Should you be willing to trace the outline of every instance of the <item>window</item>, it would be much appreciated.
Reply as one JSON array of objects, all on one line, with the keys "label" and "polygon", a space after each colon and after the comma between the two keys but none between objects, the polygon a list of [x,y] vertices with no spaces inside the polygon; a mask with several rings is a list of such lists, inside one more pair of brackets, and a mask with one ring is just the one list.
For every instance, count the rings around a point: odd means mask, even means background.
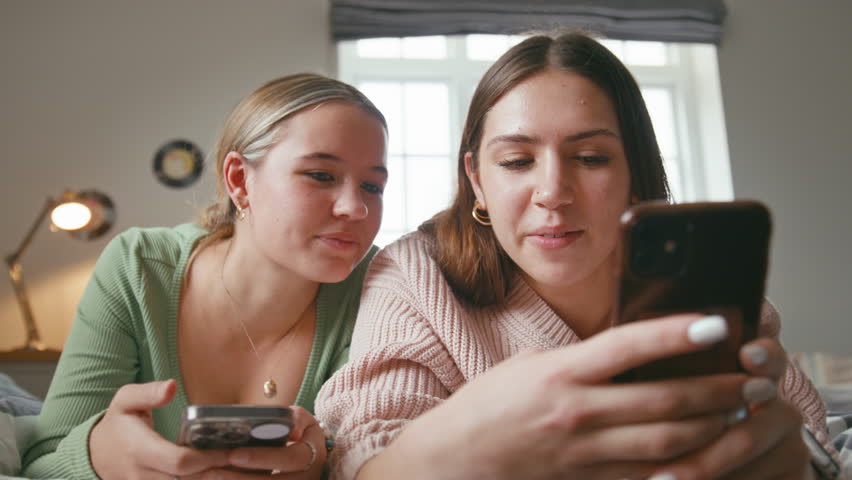
[{"label": "window", "polygon": [[[376,243],[382,246],[413,229],[449,204],[454,190],[459,139],[469,101],[481,76],[494,60],[524,37],[497,35],[466,35],[371,39],[341,42],[338,49],[340,78],[362,90],[386,116],[389,127],[388,165],[390,180],[384,195],[385,215]],[[711,45],[605,40],[604,44],[626,64],[638,81],[650,112],[676,201],[723,200],[733,198],[715,47]]]}]

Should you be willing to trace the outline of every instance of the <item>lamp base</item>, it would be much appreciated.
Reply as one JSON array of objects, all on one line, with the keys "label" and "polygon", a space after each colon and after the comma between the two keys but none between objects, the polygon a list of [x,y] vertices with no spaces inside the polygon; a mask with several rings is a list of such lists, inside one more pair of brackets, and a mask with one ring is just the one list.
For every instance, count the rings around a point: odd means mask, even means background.
[{"label": "lamp base", "polygon": [[7,351],[0,351],[0,361],[58,361],[62,351],[48,348],[37,349],[29,347],[21,347],[19,348]]}]

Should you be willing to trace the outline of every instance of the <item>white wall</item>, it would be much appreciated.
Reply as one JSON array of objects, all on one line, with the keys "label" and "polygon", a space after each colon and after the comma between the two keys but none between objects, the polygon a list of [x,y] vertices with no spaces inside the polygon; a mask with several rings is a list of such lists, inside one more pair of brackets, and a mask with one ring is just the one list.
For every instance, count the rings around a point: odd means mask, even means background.
[{"label": "white wall", "polygon": [[[262,82],[285,73],[300,71],[334,72],[334,46],[328,36],[328,0],[144,0],[4,0],[0,12],[0,148],[3,178],[0,254],[14,250],[47,195],[59,193],[63,188],[98,188],[110,194],[119,208],[119,223],[109,236],[130,226],[171,225],[188,219],[211,197],[210,170],[203,177],[206,181],[185,190],[167,189],[151,176],[151,157],[161,143],[180,136],[197,142],[208,154],[226,113],[240,97]],[[776,226],[769,293],[785,317],[784,341],[790,349],[852,353],[852,219],[849,212],[852,159],[848,143],[852,133],[852,4],[847,0],[727,0],[729,14],[719,60],[736,196],[763,199],[773,209]],[[86,244],[48,231],[44,227],[24,259],[35,313],[49,345],[61,347],[92,265],[107,239]],[[23,340],[24,334],[8,281],[0,280],[0,351]]]},{"label": "white wall", "polygon": [[[247,2],[228,0],[3,0],[0,10],[0,150],[2,157],[2,227],[0,231],[0,255],[14,251],[48,195],[57,195],[64,189],[97,188],[109,194],[118,207],[118,223],[108,237],[131,226],[171,225],[188,220],[212,198],[211,168],[204,172],[203,181],[181,191],[157,183],[151,172],[153,154],[162,143],[175,138],[192,139],[209,155],[225,116],[240,98],[265,81],[283,74],[304,71],[334,74],[335,49],[328,33],[328,2],[324,0],[254,0]],[[87,243],[49,232],[45,223],[23,260],[34,312],[46,343],[61,348],[94,261],[109,238]],[[0,351],[22,342],[25,336],[9,280],[0,278]]]},{"label": "white wall", "polygon": [[727,0],[729,12],[722,44],[718,54],[734,185],[736,197],[763,199],[773,211],[775,227],[769,294],[781,312],[784,327],[782,339],[789,350],[827,351],[852,355],[852,214],[849,206],[852,202],[852,51],[852,3],[847,0]]}]

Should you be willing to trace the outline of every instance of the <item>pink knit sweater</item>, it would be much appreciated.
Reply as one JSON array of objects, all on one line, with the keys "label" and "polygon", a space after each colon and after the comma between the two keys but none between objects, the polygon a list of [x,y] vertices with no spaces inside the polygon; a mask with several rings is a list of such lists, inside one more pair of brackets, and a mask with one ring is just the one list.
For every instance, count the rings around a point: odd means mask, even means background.
[{"label": "pink knit sweater", "polygon": [[[330,459],[333,479],[352,479],[365,462],[378,453],[398,435],[408,422],[439,404],[465,384],[498,363],[525,349],[551,349],[582,341],[518,275],[504,304],[487,308],[473,308],[461,304],[452,293],[429,249],[430,237],[417,231],[388,246],[375,257],[366,278],[352,343],[349,362],[324,385],[316,401],[316,414],[335,434],[336,444]],[[807,426],[823,444],[827,444],[824,406],[810,382],[798,369],[791,366],[781,384],[782,395],[803,412]],[[762,313],[761,335],[777,338],[780,328],[778,313],[767,303]]]}]

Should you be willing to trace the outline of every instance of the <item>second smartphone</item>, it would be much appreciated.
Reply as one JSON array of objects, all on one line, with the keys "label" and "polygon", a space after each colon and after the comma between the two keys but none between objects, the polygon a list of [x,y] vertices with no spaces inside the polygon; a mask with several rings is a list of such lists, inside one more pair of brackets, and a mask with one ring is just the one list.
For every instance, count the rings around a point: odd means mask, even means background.
[{"label": "second smartphone", "polygon": [[190,405],[185,409],[181,421],[178,444],[200,449],[228,449],[253,446],[284,446],[294,424],[292,409],[284,407],[245,405]]}]

